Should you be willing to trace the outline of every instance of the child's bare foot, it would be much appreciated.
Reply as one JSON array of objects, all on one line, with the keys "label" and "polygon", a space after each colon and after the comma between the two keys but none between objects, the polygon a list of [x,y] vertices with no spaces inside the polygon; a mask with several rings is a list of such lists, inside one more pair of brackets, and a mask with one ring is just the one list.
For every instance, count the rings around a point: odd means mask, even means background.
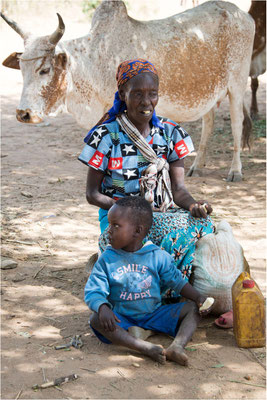
[{"label": "child's bare foot", "polygon": [[142,353],[148,356],[154,360],[162,364],[165,364],[166,360],[166,356],[164,348],[160,345],[157,345],[147,342],[146,346],[143,349]]},{"label": "child's bare foot", "polygon": [[188,365],[188,358],[184,351],[184,348],[180,345],[173,343],[167,348],[165,352],[166,354],[166,358],[169,360],[175,361],[181,365],[186,366]]}]

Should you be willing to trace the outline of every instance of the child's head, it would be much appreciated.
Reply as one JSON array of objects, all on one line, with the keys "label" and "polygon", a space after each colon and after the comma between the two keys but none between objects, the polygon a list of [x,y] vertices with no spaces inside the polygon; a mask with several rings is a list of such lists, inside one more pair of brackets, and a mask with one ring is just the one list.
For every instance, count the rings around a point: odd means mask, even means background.
[{"label": "child's head", "polygon": [[127,251],[134,251],[142,245],[142,241],[147,234],[152,224],[153,215],[150,203],[141,197],[125,197],[118,200],[111,208],[108,213],[109,227],[109,238],[112,246],[117,249],[123,249]]}]

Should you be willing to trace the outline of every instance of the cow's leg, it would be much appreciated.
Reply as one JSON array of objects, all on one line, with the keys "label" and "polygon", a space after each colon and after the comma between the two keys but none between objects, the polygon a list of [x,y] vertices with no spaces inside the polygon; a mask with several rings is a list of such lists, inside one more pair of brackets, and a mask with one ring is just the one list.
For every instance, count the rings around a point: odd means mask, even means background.
[{"label": "cow's leg", "polygon": [[251,119],[246,106],[244,102],[243,105],[243,113],[244,117],[243,122],[242,141],[242,148],[243,150],[246,146],[247,147],[250,149],[251,143],[252,142],[251,135],[253,128],[253,126],[252,119]]},{"label": "cow's leg", "polygon": [[243,100],[240,95],[240,93],[234,94],[236,93],[229,93],[230,110],[231,122],[231,127],[234,140],[234,144],[233,157],[231,166],[230,170],[228,174],[227,181],[242,181],[242,171],[241,173],[242,166],[240,156],[241,145],[241,141],[243,122]]},{"label": "cow's leg", "polygon": [[250,114],[252,119],[257,119],[258,117],[258,110],[257,99],[256,95],[259,84],[258,82],[258,78],[257,77],[255,78],[251,78],[251,83],[252,97],[251,101]]},{"label": "cow's leg", "polygon": [[202,129],[200,142],[196,157],[188,173],[187,172],[187,176],[201,176],[202,174],[201,168],[202,169],[203,169],[205,165],[206,152],[207,144],[208,140],[214,129],[214,108],[212,108],[209,112],[202,117]]}]

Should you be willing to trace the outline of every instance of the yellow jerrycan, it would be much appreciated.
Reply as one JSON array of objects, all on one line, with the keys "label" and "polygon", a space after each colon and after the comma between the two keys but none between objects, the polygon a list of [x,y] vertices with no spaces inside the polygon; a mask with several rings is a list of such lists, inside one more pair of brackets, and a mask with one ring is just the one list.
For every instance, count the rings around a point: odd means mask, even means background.
[{"label": "yellow jerrycan", "polygon": [[238,346],[244,348],[265,347],[265,303],[264,298],[256,282],[251,277],[248,272],[242,272],[235,281],[232,287],[233,320],[234,335]]}]

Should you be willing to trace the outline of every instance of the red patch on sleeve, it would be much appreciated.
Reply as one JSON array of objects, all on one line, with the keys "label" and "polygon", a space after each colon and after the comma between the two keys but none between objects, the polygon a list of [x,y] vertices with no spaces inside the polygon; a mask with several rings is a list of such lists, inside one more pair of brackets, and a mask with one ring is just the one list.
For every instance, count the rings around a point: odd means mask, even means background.
[{"label": "red patch on sleeve", "polygon": [[111,170],[122,169],[122,164],[123,158],[121,157],[117,158],[111,158],[109,159],[108,168]]},{"label": "red patch on sleeve", "polygon": [[149,144],[153,144],[153,137],[152,137],[149,143]]},{"label": "red patch on sleeve", "polygon": [[88,164],[93,166],[97,168],[99,168],[101,165],[103,161],[104,156],[105,155],[98,151],[96,151],[93,156],[89,161]]},{"label": "red patch on sleeve", "polygon": [[182,140],[177,143],[176,142],[175,149],[175,150],[179,158],[181,158],[188,154],[189,152],[189,150],[187,146],[184,141],[185,140]]}]

